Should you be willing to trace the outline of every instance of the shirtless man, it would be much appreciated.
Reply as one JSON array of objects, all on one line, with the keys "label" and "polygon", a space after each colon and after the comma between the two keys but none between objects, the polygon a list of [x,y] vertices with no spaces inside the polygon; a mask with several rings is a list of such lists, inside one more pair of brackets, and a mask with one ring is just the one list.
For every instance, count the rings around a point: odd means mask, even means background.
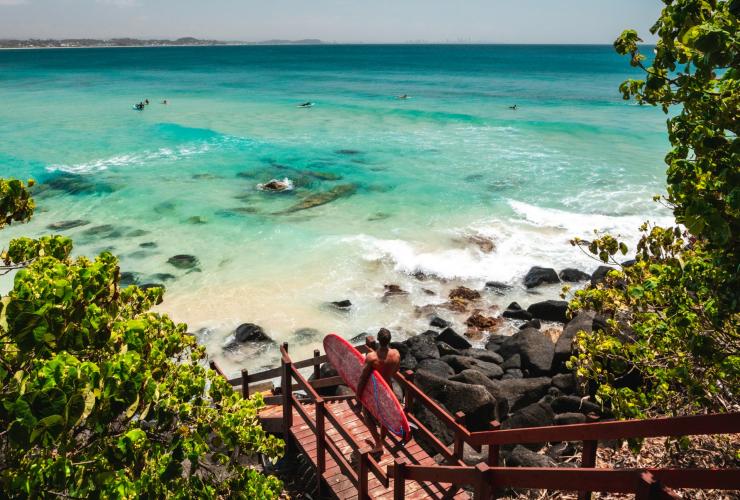
[{"label": "shirtless man", "polygon": [[[398,372],[400,363],[400,355],[397,350],[388,348],[391,340],[391,332],[384,328],[381,328],[377,336],[377,340],[378,346],[377,350],[372,350],[365,356],[365,363],[358,384],[356,394],[361,395],[368,381],[373,370],[377,370],[387,382],[390,387],[391,385],[393,376]],[[380,425],[380,432],[377,431],[378,423],[372,415],[363,407],[363,417],[374,439],[372,453],[377,453],[382,451],[382,442],[384,441],[387,430],[384,426]]]}]

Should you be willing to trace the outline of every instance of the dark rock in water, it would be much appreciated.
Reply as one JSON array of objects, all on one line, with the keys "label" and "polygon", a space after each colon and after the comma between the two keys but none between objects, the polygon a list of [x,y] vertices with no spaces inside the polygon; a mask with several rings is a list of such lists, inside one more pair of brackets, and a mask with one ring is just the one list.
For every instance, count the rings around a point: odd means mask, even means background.
[{"label": "dark rock in water", "polygon": [[425,295],[432,296],[436,295],[436,293],[432,290],[426,288],[422,289],[422,290]]},{"label": "dark rock in water", "polygon": [[156,242],[144,242],[139,244],[139,247],[144,248],[157,248],[157,246],[158,246]]},{"label": "dark rock in water", "polygon": [[499,352],[505,359],[515,354],[521,354],[522,367],[528,371],[530,375],[536,376],[549,374],[552,368],[555,348],[554,344],[548,337],[538,330],[531,328],[520,330],[510,337],[503,343]]},{"label": "dark rock in water", "polygon": [[473,346],[462,336],[458,334],[451,328],[446,328],[437,336],[435,340],[439,342],[443,342],[447,344],[456,349],[467,349]]},{"label": "dark rock in water", "polygon": [[305,210],[329,203],[343,197],[348,197],[356,193],[357,189],[357,184],[341,184],[327,191],[319,193],[311,194],[296,204],[282,211],[276,212],[273,215],[283,215]]},{"label": "dark rock in water", "polygon": [[122,287],[127,287],[133,285],[139,284],[140,273],[130,272],[121,272],[120,275],[119,285]]},{"label": "dark rock in water", "polygon": [[528,321],[527,321],[519,327],[519,329],[530,328],[540,329],[541,327],[541,323],[539,319],[533,319]]},{"label": "dark rock in water", "polygon": [[274,192],[281,192],[290,190],[292,187],[290,183],[286,180],[284,181],[273,179],[263,184],[258,184],[257,188],[263,191]]},{"label": "dark rock in water", "polygon": [[423,370],[445,379],[450,377],[455,374],[454,370],[445,362],[443,360],[430,358],[418,362],[416,369],[419,370]]},{"label": "dark rock in water", "polygon": [[199,260],[195,256],[184,254],[180,254],[169,258],[167,262],[171,265],[179,269],[191,269],[199,264]]},{"label": "dark rock in water", "polygon": [[408,295],[408,292],[402,289],[399,285],[393,284],[387,284],[383,286],[385,290],[384,297],[396,296],[397,295]]},{"label": "dark rock in water", "polygon": [[352,149],[339,149],[341,150],[337,150],[334,152],[341,155],[345,155],[352,156],[361,154],[361,151],[356,150]]},{"label": "dark rock in water", "polygon": [[506,467],[536,467],[540,468],[549,467],[556,467],[557,463],[550,457],[536,453],[521,445],[516,445],[512,451],[505,456]]},{"label": "dark rock in water", "polygon": [[566,301],[556,300],[547,300],[545,301],[535,303],[529,306],[527,310],[534,317],[542,320],[560,322],[564,323],[567,322],[567,316],[568,304]]},{"label": "dark rock in water", "polygon": [[238,326],[235,331],[235,339],[239,342],[271,341],[271,340],[260,326],[250,323],[246,323]]},{"label": "dark rock in water", "polygon": [[479,371],[489,378],[499,378],[503,373],[503,371],[499,365],[470,357],[464,356],[447,355],[442,357],[442,360],[453,368],[456,373],[462,372],[464,370],[475,370]]},{"label": "dark rock in water", "polygon": [[557,413],[564,413],[577,412],[586,414],[590,413],[594,413],[598,414],[601,413],[601,407],[597,404],[573,395],[566,396],[561,396],[554,399],[551,404],[553,410]]},{"label": "dark rock in water", "polygon": [[507,309],[502,313],[502,317],[506,318],[519,320],[523,320],[527,321],[532,319],[532,314],[527,311],[519,309]]},{"label": "dark rock in water", "polygon": [[430,278],[422,271],[418,271],[412,274],[412,276],[418,280],[421,281],[425,281]]},{"label": "dark rock in water", "polygon": [[431,358],[435,359],[440,357],[438,348],[434,341],[438,334],[431,330],[410,338],[405,341],[411,355],[418,361]]},{"label": "dark rock in water", "polygon": [[570,359],[572,352],[572,347],[575,337],[580,330],[590,334],[592,329],[595,313],[587,311],[582,311],[566,324],[555,346],[554,363],[554,368],[557,372],[566,370],[565,363]]},{"label": "dark rock in water", "polygon": [[517,369],[521,368],[521,356],[518,354],[514,354],[503,362],[501,366],[504,370],[513,369]]},{"label": "dark rock in water", "polygon": [[[523,408],[509,417],[501,426],[502,429],[508,429],[549,426],[554,424],[554,414],[553,410],[549,405],[542,403],[535,403]],[[528,449],[537,450],[542,449],[542,444],[535,443],[525,445]]]},{"label": "dark rock in water", "polygon": [[467,301],[474,301],[480,299],[480,293],[476,291],[463,286],[459,286],[451,291],[449,294],[449,299],[453,300],[457,299]]},{"label": "dark rock in water", "polygon": [[501,380],[520,379],[524,378],[524,375],[521,369],[513,368],[509,369],[507,369],[504,373],[501,378]]},{"label": "dark rock in water", "polygon": [[564,373],[553,376],[552,385],[562,391],[563,393],[568,394],[575,392],[576,388],[576,381],[574,375],[571,373]]},{"label": "dark rock in water", "polygon": [[560,425],[581,424],[586,422],[586,416],[581,413],[574,413],[569,413],[557,414],[554,419],[555,425]]},{"label": "dark rock in water", "polygon": [[437,345],[440,355],[440,356],[451,355],[461,355],[461,352],[448,344],[444,342],[437,341]]},{"label": "dark rock in water", "polygon": [[601,265],[594,272],[591,276],[591,286],[595,286],[600,283],[603,282],[607,274],[614,269],[613,267]]},{"label": "dark rock in water", "polygon": [[111,184],[93,182],[86,176],[75,174],[63,173],[51,179],[43,184],[40,188],[44,188],[64,192],[70,195],[79,195],[108,194],[114,192],[115,188]]},{"label": "dark rock in water", "polygon": [[122,236],[124,234],[114,226],[109,224],[105,224],[96,226],[86,229],[81,234],[86,237],[107,238],[114,238]]},{"label": "dark rock in water", "polygon": [[449,322],[437,316],[434,316],[430,322],[430,326],[442,329],[446,328],[449,326]]},{"label": "dark rock in water", "polygon": [[485,283],[485,289],[490,290],[499,295],[504,295],[508,291],[512,289],[512,286],[502,282],[494,281],[490,281]]},{"label": "dark rock in water", "polygon": [[497,352],[500,350],[501,346],[506,340],[509,336],[499,335],[491,335],[488,341],[485,346],[485,349],[493,352]]},{"label": "dark rock in water", "polygon": [[304,173],[309,176],[314,177],[321,180],[330,181],[335,181],[340,180],[343,178],[341,175],[329,172],[311,171],[305,171]]},{"label": "dark rock in water", "polygon": [[146,230],[140,229],[135,229],[125,234],[128,237],[140,237],[145,235],[150,234],[150,232]]},{"label": "dark rock in water", "polygon": [[342,300],[329,302],[329,305],[336,309],[343,311],[347,311],[351,308],[352,304],[350,300],[346,299]]},{"label": "dark rock in water", "polygon": [[349,341],[353,346],[364,344],[365,340],[370,334],[366,332],[361,332],[361,333],[351,338]]},{"label": "dark rock in water", "polygon": [[532,288],[547,283],[559,283],[560,280],[555,270],[551,268],[545,268],[534,266],[529,270],[524,279],[524,283],[527,288]]},{"label": "dark rock in water", "polygon": [[517,302],[513,302],[509,304],[506,309],[509,310],[514,311],[519,310],[523,310],[523,309]]},{"label": "dark rock in water", "polygon": [[321,333],[319,330],[312,328],[301,328],[292,333],[292,337],[296,342],[301,343],[305,343],[313,341],[321,337]]},{"label": "dark rock in water", "polygon": [[414,383],[428,396],[438,401],[453,414],[461,410],[465,415],[465,425],[470,431],[486,430],[490,422],[495,416],[496,401],[484,386],[467,384],[444,379],[422,370],[417,372],[414,377]]},{"label": "dark rock in water", "polygon": [[169,273],[156,273],[152,275],[153,276],[151,277],[158,281],[166,281],[175,280],[176,278],[177,277]]},{"label": "dark rock in water", "polygon": [[465,322],[466,325],[477,329],[481,331],[490,331],[498,329],[503,323],[503,318],[496,318],[485,316],[478,312],[474,312]]},{"label": "dark rock in water", "polygon": [[565,282],[577,282],[586,281],[590,279],[591,275],[582,271],[578,269],[572,268],[567,268],[562,270],[559,274],[560,279]]},{"label": "dark rock in water", "polygon": [[465,356],[471,357],[479,360],[491,363],[500,364],[504,361],[503,357],[496,353],[489,350],[476,348],[470,348],[462,351],[461,354]]},{"label": "dark rock in water", "polygon": [[129,258],[134,259],[143,259],[151,256],[155,253],[150,251],[144,250],[139,250],[137,251],[132,252],[126,256]]},{"label": "dark rock in water", "polygon": [[68,220],[56,222],[51,224],[47,226],[48,229],[53,230],[57,230],[61,231],[83,226],[88,225],[90,222],[86,220],[78,219],[76,220]]},{"label": "dark rock in water", "polygon": [[186,221],[187,223],[197,225],[205,224],[208,222],[205,216],[190,216]]}]

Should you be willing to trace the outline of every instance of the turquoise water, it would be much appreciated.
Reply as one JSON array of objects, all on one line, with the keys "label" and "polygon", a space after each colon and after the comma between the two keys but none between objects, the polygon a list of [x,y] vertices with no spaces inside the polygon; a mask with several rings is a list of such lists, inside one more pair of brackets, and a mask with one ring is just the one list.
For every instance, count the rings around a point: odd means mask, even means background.
[{"label": "turquoise water", "polygon": [[[77,253],[91,255],[108,248],[121,257],[121,267],[141,283],[165,283],[168,293],[162,309],[190,326],[229,369],[269,364],[273,353],[221,352],[233,326],[246,321],[261,323],[276,340],[296,341],[294,331],[304,328],[338,332],[347,337],[388,325],[401,337],[425,327],[427,306],[442,302],[449,288],[460,283],[480,288],[487,279],[516,285],[507,297],[486,296],[487,305],[505,306],[511,298],[534,301],[518,284],[530,265],[577,266],[589,271],[598,266],[566,243],[571,236],[588,236],[593,228],[613,230],[633,239],[640,221],[667,217],[649,198],[663,189],[666,120],[660,111],[623,102],[616,88],[633,70],[607,46],[447,46],[349,46],[169,48],[0,51],[0,174],[38,180],[38,214],[30,224],[3,231],[0,244],[19,234],[43,235],[54,222],[82,219],[88,224],[61,231],[75,238]],[[256,185],[274,179],[289,178],[295,189],[284,193],[262,193]],[[178,269],[167,262],[176,254],[194,255],[199,261],[192,269]],[[397,283],[411,294],[382,301],[384,284]],[[330,310],[324,302],[349,298],[355,304],[349,314]],[[496,250],[486,253],[470,238],[490,238]],[[303,334],[299,350],[311,350],[317,339]],[[147,97],[152,103],[142,112],[131,105]],[[432,277],[424,282],[410,276],[419,270]],[[296,106],[307,100],[316,104],[308,110]],[[327,203],[300,210],[320,199]]]}]

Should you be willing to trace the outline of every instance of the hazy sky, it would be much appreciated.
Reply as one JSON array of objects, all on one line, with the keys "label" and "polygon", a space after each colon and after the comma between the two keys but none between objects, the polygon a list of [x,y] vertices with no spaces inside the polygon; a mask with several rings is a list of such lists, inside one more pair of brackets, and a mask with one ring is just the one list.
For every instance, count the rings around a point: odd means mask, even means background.
[{"label": "hazy sky", "polygon": [[351,42],[461,41],[504,43],[611,43],[623,28],[636,28],[646,41],[653,41],[647,30],[657,18],[663,3],[659,0],[0,0],[0,38],[53,37],[87,37],[104,38],[120,36],[147,38],[172,38],[187,36],[225,40],[254,41],[277,38],[291,39],[318,38],[326,41]]}]

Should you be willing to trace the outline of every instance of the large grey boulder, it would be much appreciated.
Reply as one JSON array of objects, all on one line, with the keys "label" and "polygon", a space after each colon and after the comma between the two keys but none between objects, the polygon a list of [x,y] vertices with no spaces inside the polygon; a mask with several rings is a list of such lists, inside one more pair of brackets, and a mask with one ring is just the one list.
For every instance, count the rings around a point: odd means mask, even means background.
[{"label": "large grey boulder", "polygon": [[554,354],[553,367],[555,371],[565,371],[565,364],[571,357],[573,342],[577,333],[582,330],[590,334],[592,329],[595,313],[590,311],[583,311],[578,314],[566,324],[555,346]]},{"label": "large grey boulder", "polygon": [[576,412],[585,414],[592,413],[601,413],[601,407],[597,404],[577,396],[568,395],[566,396],[560,396],[554,399],[551,403],[553,410],[557,413],[574,413]]},{"label": "large grey boulder", "polygon": [[580,270],[575,268],[567,268],[562,270],[559,274],[560,280],[567,282],[577,282],[586,281],[590,279],[591,275]]},{"label": "large grey boulder", "polygon": [[497,378],[503,375],[503,370],[499,365],[470,357],[464,356],[447,355],[440,358],[446,363],[453,368],[456,374],[464,370],[477,370],[481,372],[489,378]]},{"label": "large grey boulder", "polygon": [[556,300],[545,300],[547,301],[538,302],[530,305],[527,310],[534,317],[546,321],[551,321],[565,323],[567,320],[567,314],[568,304],[566,301]]},{"label": "large grey boulder", "polygon": [[[483,385],[498,402],[506,401],[509,411],[516,411],[528,405],[538,401],[547,394],[551,384],[551,379],[547,377],[530,378],[524,379],[523,378],[503,380],[489,379],[479,371],[473,370],[465,370],[453,376],[451,380],[472,384]],[[499,415],[500,422],[506,417],[506,410]]]},{"label": "large grey boulder", "polygon": [[455,371],[447,363],[440,359],[433,359],[429,358],[418,362],[416,369],[426,371],[443,378],[448,378],[455,374]]},{"label": "large grey boulder", "polygon": [[426,395],[439,402],[453,414],[459,411],[465,413],[465,424],[468,429],[474,431],[487,429],[490,421],[494,419],[496,401],[483,385],[471,385],[442,378],[422,370],[417,372],[414,377],[414,382]]},{"label": "large grey boulder", "polygon": [[439,358],[439,352],[435,340],[438,333],[430,330],[405,340],[405,342],[409,349],[409,353],[416,358],[417,361],[428,359]]},{"label": "large grey boulder", "polygon": [[[550,426],[554,424],[555,415],[551,407],[547,403],[538,402],[525,407],[512,415],[502,424],[501,428],[505,429],[524,428]],[[541,449],[545,443],[526,443],[525,447],[535,451]]]},{"label": "large grey boulder", "polygon": [[469,341],[462,336],[458,334],[451,328],[446,328],[437,336],[436,341],[439,342],[443,342],[458,350],[468,349],[472,346]]},{"label": "large grey boulder", "polygon": [[524,283],[527,288],[532,288],[547,283],[559,283],[560,280],[556,271],[551,268],[545,268],[534,266],[529,270],[524,279]]},{"label": "large grey boulder", "polygon": [[501,346],[498,352],[505,358],[511,357],[515,354],[520,354],[522,363],[522,368],[528,371],[531,376],[547,375],[551,372],[554,354],[555,350],[555,346],[548,336],[544,334],[539,330],[532,328],[525,328],[517,332],[506,340]]},{"label": "large grey boulder", "polygon": [[594,272],[591,276],[591,286],[595,286],[605,280],[606,276],[610,271],[615,268],[609,266],[601,265]]},{"label": "large grey boulder", "polygon": [[510,453],[506,454],[505,458],[506,466],[513,467],[554,467],[558,465],[553,459],[545,455],[539,454],[521,445],[517,445]]},{"label": "large grey boulder", "polygon": [[463,350],[460,354],[464,356],[472,357],[479,360],[491,363],[499,364],[503,363],[504,360],[502,356],[492,351],[486,349],[474,348]]},{"label": "large grey boulder", "polygon": [[[465,370],[449,378],[451,380],[473,385],[483,385],[489,392],[493,396],[496,392],[498,386],[495,380],[490,379],[481,372],[476,370]],[[505,420],[507,418],[509,411],[509,404],[506,398],[497,398],[494,396],[496,403],[496,408],[494,414],[496,420],[501,421]]]},{"label": "large grey boulder", "polygon": [[240,342],[272,341],[268,335],[264,332],[263,328],[258,325],[250,323],[245,323],[238,326],[235,331],[235,341]]}]

